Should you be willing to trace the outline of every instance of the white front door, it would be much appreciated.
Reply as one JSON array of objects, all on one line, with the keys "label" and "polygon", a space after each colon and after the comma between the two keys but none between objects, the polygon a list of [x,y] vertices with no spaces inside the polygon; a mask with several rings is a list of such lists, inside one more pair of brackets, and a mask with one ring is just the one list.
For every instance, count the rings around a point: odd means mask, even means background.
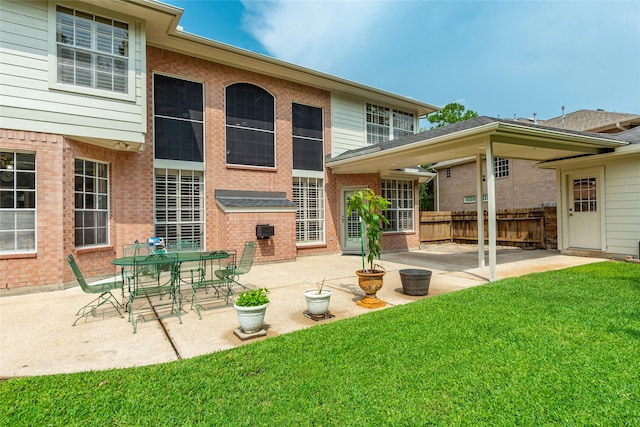
[{"label": "white front door", "polygon": [[347,216],[347,207],[349,198],[353,192],[358,190],[345,189],[341,189],[342,211],[341,213],[342,223],[341,231],[342,253],[354,253],[361,254],[360,224],[358,215],[354,212]]},{"label": "white front door", "polygon": [[599,185],[601,185],[598,173],[595,172],[590,174],[568,174],[568,235],[570,248],[588,249],[601,250],[601,211],[603,207],[603,203],[599,198],[600,193]]}]

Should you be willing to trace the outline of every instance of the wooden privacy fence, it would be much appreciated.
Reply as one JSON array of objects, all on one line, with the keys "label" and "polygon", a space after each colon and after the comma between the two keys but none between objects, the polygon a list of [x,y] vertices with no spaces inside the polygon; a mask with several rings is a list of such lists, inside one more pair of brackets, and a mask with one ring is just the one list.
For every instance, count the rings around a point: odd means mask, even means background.
[{"label": "wooden privacy fence", "polygon": [[[544,208],[505,210],[496,212],[497,226],[497,244],[527,248],[552,249],[557,249],[557,219],[555,207],[546,207]],[[477,212],[458,212],[444,211],[438,212],[422,211],[420,215],[420,240],[425,243],[442,242],[471,243],[478,241]],[[485,211],[485,223],[484,230],[485,242],[488,237],[487,213]]]}]

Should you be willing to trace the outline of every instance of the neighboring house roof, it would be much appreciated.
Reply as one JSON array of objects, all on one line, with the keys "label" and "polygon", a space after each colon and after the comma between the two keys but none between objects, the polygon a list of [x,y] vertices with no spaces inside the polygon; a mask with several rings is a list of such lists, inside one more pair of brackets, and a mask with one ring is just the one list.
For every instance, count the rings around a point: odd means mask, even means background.
[{"label": "neighboring house roof", "polygon": [[627,131],[620,133],[616,135],[618,138],[631,144],[640,144],[640,126]]},{"label": "neighboring house roof", "polygon": [[285,192],[271,192],[251,191],[229,190],[215,190],[215,197],[218,204],[226,211],[237,209],[243,210],[249,208],[257,209],[280,210],[291,210],[295,211],[298,207],[295,203],[287,199]]},{"label": "neighboring house roof", "polygon": [[488,141],[492,143],[494,156],[542,161],[613,151],[617,147],[629,144],[614,135],[558,129],[552,127],[483,116],[362,148],[351,150],[327,160],[327,166],[331,168],[333,173],[373,173],[392,168],[408,167],[417,164],[426,164],[467,157],[474,157],[479,154],[484,155]]},{"label": "neighboring house roof", "polygon": [[620,132],[640,125],[640,115],[636,114],[611,112],[600,110],[591,110],[583,109],[561,116],[538,122],[540,124],[557,128],[581,131],[600,132]]}]

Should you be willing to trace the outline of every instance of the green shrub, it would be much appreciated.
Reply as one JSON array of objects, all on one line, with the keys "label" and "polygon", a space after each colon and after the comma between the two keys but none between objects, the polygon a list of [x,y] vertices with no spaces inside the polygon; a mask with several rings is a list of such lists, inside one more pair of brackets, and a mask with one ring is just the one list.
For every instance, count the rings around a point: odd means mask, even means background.
[{"label": "green shrub", "polygon": [[249,290],[240,293],[236,299],[235,303],[237,306],[250,307],[258,306],[269,303],[269,299],[267,295],[269,291],[265,288],[261,288],[259,289]]}]

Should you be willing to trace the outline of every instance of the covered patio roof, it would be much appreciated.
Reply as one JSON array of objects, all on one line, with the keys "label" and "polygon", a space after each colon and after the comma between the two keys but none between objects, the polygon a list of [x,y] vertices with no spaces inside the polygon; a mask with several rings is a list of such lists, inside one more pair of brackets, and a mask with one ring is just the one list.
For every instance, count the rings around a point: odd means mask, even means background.
[{"label": "covered patio roof", "polygon": [[487,144],[492,143],[494,156],[507,158],[540,161],[548,161],[592,154],[599,154],[612,151],[617,147],[629,144],[613,135],[565,130],[539,125],[482,116],[436,129],[349,151],[327,160],[326,164],[334,174],[383,173],[391,170],[480,155],[485,155]]},{"label": "covered patio roof", "polygon": [[544,162],[614,152],[617,147],[626,146],[628,142],[614,135],[565,130],[546,126],[481,116],[458,123],[343,153],[327,160],[326,164],[333,174],[351,174],[374,173],[387,175],[398,169],[462,158],[476,157],[476,194],[478,218],[478,266],[485,267],[484,235],[484,219],[482,171],[482,161],[486,158],[486,181],[488,202],[489,280],[493,281],[496,277],[496,212],[495,175],[493,159],[497,157]]}]

